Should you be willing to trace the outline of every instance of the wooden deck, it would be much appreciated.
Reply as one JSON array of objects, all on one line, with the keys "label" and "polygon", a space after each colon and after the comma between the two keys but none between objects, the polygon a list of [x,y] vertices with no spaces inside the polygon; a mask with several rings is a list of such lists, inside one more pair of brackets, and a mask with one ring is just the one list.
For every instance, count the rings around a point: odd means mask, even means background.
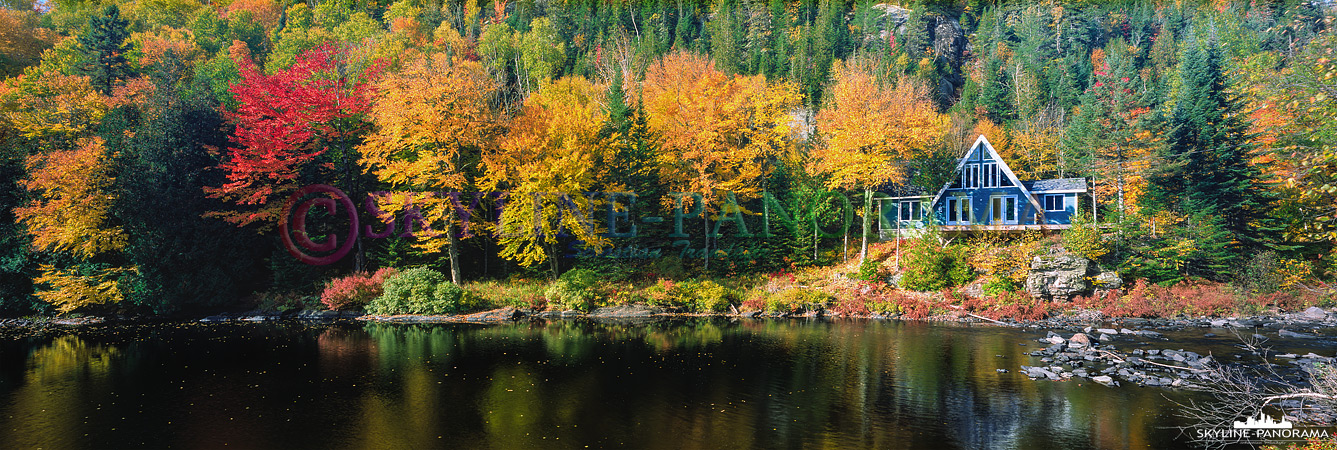
[{"label": "wooden deck", "polygon": [[945,225],[939,226],[939,230],[943,232],[958,233],[964,233],[978,231],[997,231],[1010,232],[1033,231],[1041,231],[1062,230],[1071,228],[1071,224],[1031,224],[1029,225]]},{"label": "wooden deck", "polygon": [[[961,235],[979,232],[998,232],[1009,233],[1031,231],[1040,231],[1044,233],[1055,232],[1071,228],[1071,224],[1033,224],[1029,225],[937,225],[938,230],[944,234]],[[895,229],[882,229],[877,231],[882,240],[895,239],[898,234]],[[925,228],[905,228],[899,231],[901,237],[915,236]]]}]

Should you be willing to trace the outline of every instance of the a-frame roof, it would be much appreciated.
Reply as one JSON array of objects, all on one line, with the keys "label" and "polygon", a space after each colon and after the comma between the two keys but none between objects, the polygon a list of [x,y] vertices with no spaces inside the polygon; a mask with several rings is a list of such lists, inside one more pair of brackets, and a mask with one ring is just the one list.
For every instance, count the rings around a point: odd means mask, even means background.
[{"label": "a-frame roof", "polygon": [[954,170],[954,177],[948,180],[937,193],[930,204],[930,208],[935,208],[944,193],[950,188],[954,181],[960,178],[960,174],[964,166],[977,149],[981,148],[988,152],[989,157],[996,162],[1001,170],[1008,178],[1016,188],[1020,189],[1026,199],[1038,210],[1042,212],[1043,208],[1031,194],[1030,190],[1019,180],[982,133],[960,159]]}]

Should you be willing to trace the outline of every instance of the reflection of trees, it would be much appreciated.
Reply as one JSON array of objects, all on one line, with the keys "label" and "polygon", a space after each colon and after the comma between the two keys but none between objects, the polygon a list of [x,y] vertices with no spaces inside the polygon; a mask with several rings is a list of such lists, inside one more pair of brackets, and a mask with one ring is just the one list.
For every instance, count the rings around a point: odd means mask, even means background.
[{"label": "reflection of trees", "polygon": [[81,436],[72,432],[80,429],[85,420],[84,416],[85,392],[107,389],[107,379],[118,360],[125,356],[118,347],[90,344],[72,334],[54,338],[50,343],[35,349],[30,354],[23,383],[11,396],[13,403],[7,406],[12,417],[3,417],[4,426],[0,427],[0,442],[13,448],[74,448],[81,442]]},{"label": "reflection of trees", "polygon": [[953,448],[1142,447],[1165,441],[1146,440],[1153,427],[1165,425],[1157,410],[1167,405],[1159,390],[1128,388],[1115,390],[1083,382],[1036,382],[993,371],[1026,363],[1024,336],[1008,329],[916,323],[848,321],[736,321],[706,319],[639,324],[562,321],[506,324],[381,324],[316,326],[240,325],[153,331],[111,346],[86,337],[65,336],[26,350],[26,366],[0,383],[0,442],[17,446],[79,446],[84,432],[96,434],[125,415],[144,422],[133,426],[141,433],[174,423],[156,442],[181,445],[202,440],[256,446],[435,448],[446,447],[539,448],[589,445],[593,447],[706,448],[756,447]]},{"label": "reflection of trees", "polygon": [[[805,447],[887,447],[1046,448],[1054,445],[1112,447],[1143,443],[1155,417],[1145,414],[1164,402],[1153,392],[1126,396],[1092,384],[1034,382],[1012,374],[996,374],[995,368],[1014,370],[1031,348],[1019,346],[1015,332],[993,328],[917,323],[845,321],[750,321],[692,320],[635,325],[564,321],[493,326],[369,327],[382,361],[382,384],[396,390],[367,396],[363,424],[374,424],[379,431],[362,434],[406,446],[430,444],[406,437],[459,427],[479,431],[455,437],[495,448],[536,447],[569,443],[629,443],[650,448],[706,448],[762,446],[785,442]],[[438,400],[414,405],[410,396],[427,396]],[[443,420],[443,410],[469,409]],[[442,363],[443,353],[457,352],[449,365]],[[402,419],[416,414],[434,416],[433,420]]]}]

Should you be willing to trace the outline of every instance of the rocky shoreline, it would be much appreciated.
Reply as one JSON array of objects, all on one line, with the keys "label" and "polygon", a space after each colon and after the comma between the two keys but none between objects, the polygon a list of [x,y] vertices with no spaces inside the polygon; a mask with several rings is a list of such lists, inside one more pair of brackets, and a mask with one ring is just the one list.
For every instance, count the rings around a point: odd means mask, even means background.
[{"label": "rocky shoreline", "polygon": [[[795,313],[746,311],[717,314],[685,313],[670,309],[638,304],[596,308],[588,313],[577,311],[535,310],[507,307],[461,315],[398,315],[388,316],[366,315],[358,311],[307,310],[282,312],[276,311],[251,311],[216,314],[193,320],[200,323],[259,322],[282,320],[355,320],[398,323],[445,323],[468,322],[481,323],[526,320],[575,319],[664,319],[694,317],[768,318],[774,319],[795,318],[835,318],[940,322],[989,323],[1028,329],[1046,329],[1111,335],[1133,333],[1157,338],[1162,331],[1177,331],[1202,328],[1249,329],[1283,338],[1304,339],[1322,338],[1328,330],[1337,331],[1337,308],[1312,307],[1299,312],[1244,317],[1152,318],[1107,317],[1098,311],[1082,310],[1034,321],[1004,322],[985,319],[955,311],[920,319],[910,318],[895,314],[829,315],[823,310]],[[79,318],[0,318],[0,328],[50,327],[67,327],[106,323],[163,320],[159,318],[117,317],[83,317]]]}]

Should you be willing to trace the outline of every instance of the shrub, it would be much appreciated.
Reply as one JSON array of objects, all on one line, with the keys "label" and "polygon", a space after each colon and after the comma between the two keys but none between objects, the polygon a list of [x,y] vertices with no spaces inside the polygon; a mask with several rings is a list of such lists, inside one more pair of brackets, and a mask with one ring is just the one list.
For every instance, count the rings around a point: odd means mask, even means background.
[{"label": "shrub", "polygon": [[321,295],[320,300],[329,310],[348,310],[362,307],[383,293],[383,285],[387,278],[397,273],[398,269],[390,268],[383,268],[372,274],[361,272],[329,281]]},{"label": "shrub", "polygon": [[651,306],[670,307],[680,307],[685,306],[680,303],[678,293],[678,283],[674,281],[665,279],[660,279],[653,285],[645,289],[643,293],[646,303]]},{"label": "shrub", "polygon": [[544,293],[549,284],[546,280],[536,280],[517,277],[513,277],[503,281],[494,280],[470,282],[461,286],[466,290],[466,295],[484,307],[496,307],[507,306],[537,310],[546,308]]},{"label": "shrub", "polygon": [[1072,226],[1061,233],[1061,241],[1063,248],[1070,253],[1095,261],[1099,261],[1101,257],[1109,253],[1109,248],[1101,234],[1100,230],[1093,224],[1087,216],[1077,213],[1072,216]]},{"label": "shrub", "polygon": [[611,305],[627,305],[637,303],[648,303],[648,299],[633,285],[628,283],[622,283],[614,285],[608,286],[608,292],[606,298],[606,304]]},{"label": "shrub", "polygon": [[930,236],[931,232],[925,232],[923,237],[916,239],[907,253],[904,263],[904,273],[900,284],[907,289],[918,291],[934,291],[966,284],[974,278],[974,271],[965,258],[966,247],[954,246],[944,248],[938,244],[936,236]]},{"label": "shrub", "polygon": [[656,284],[644,289],[644,299],[648,305],[675,308],[687,308],[697,312],[710,313],[717,313],[726,311],[730,305],[738,301],[739,295],[733,290],[712,281],[698,281],[692,280],[681,282],[676,282],[669,280],[659,280]]},{"label": "shrub", "polygon": [[370,314],[384,315],[403,314],[450,314],[462,311],[475,297],[471,295],[466,297],[463,289],[447,280],[446,276],[439,272],[428,268],[415,268],[406,270],[388,278],[383,285],[383,293],[367,304],[366,311]]},{"label": "shrub", "polygon": [[550,305],[563,309],[575,310],[587,312],[591,310],[600,296],[597,288],[601,277],[599,273],[588,269],[575,269],[562,274],[545,292],[545,297]]},{"label": "shrub", "polygon": [[712,312],[716,313],[723,312],[736,300],[737,296],[731,290],[712,281],[707,280],[699,283],[683,283],[681,286],[684,299],[689,299],[697,312],[708,313]]},{"label": "shrub", "polygon": [[766,310],[774,312],[797,312],[803,310],[813,310],[822,307],[830,298],[827,294],[813,289],[799,288],[791,288],[777,292],[766,299]]},{"label": "shrub", "polygon": [[1009,293],[1015,292],[1019,290],[1019,285],[1010,278],[996,275],[988,278],[982,287],[983,293],[988,296],[994,297]]},{"label": "shrub", "polygon": [[873,282],[883,281],[883,268],[882,264],[870,258],[860,263],[857,274],[855,276],[856,279]]}]

